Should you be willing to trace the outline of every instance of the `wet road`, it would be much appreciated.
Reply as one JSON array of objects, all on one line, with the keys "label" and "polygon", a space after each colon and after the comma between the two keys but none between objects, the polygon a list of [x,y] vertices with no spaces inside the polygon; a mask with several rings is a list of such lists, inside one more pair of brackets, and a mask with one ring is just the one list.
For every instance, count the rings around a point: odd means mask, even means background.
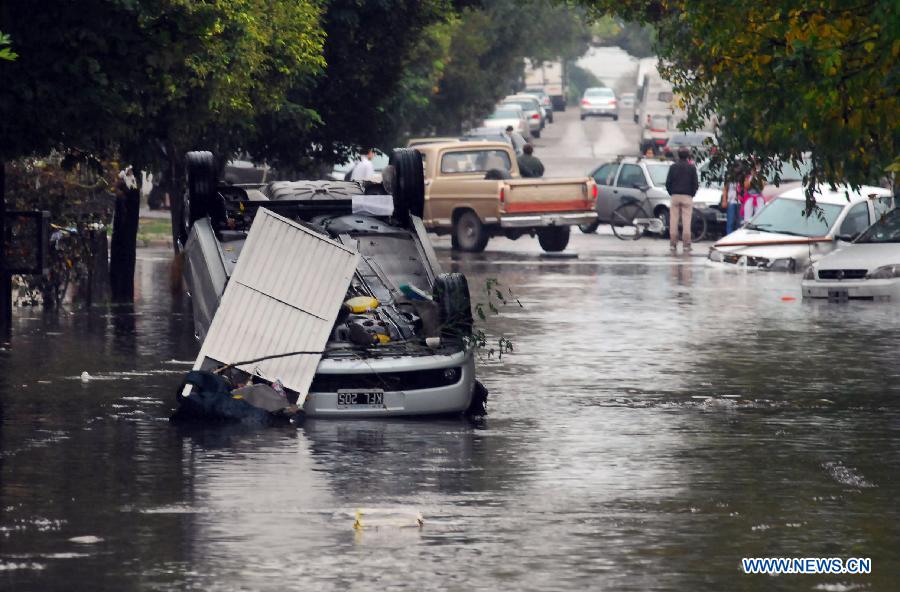
[{"label": "wet road", "polygon": [[[490,319],[489,332],[513,339],[517,354],[482,361],[480,374],[492,392],[487,421],[311,422],[300,429],[176,429],[166,422],[183,366],[195,353],[184,303],[157,289],[167,281],[167,253],[142,250],[140,301],[131,309],[79,311],[56,315],[18,312],[13,345],[0,354],[0,464],[0,589],[9,590],[585,590],[891,590],[900,566],[898,519],[900,416],[896,338],[900,320],[895,306],[802,304],[796,276],[732,273],[708,267],[701,257],[670,257],[659,239],[624,244],[609,236],[576,236],[571,243],[579,259],[545,260],[533,240],[495,240],[483,255],[455,257],[437,241],[444,266],[468,272],[476,293],[486,277],[496,277],[524,303]],[[738,571],[741,556],[871,556],[875,572],[869,576],[745,576]],[[376,529],[353,531],[354,511],[374,508]],[[424,529],[406,528],[418,512],[426,519]],[[77,377],[86,370],[97,378],[83,384]]]},{"label": "wet road", "polygon": [[[467,272],[477,302],[486,278],[496,278],[523,303],[489,319],[487,332],[513,340],[516,354],[482,359],[478,373],[492,392],[486,421],[314,421],[297,429],[175,428],[167,423],[181,375],[198,350],[190,334],[189,306],[168,294],[168,252],[140,251],[138,299],[134,306],[60,312],[17,311],[13,339],[0,353],[0,590],[460,590],[808,590],[813,591],[896,590],[900,563],[900,374],[896,353],[900,314],[895,304],[803,304],[797,276],[733,272],[707,266],[699,250],[694,257],[668,255],[665,241],[620,242],[607,234],[576,234],[569,245],[577,259],[546,259],[533,239],[493,239],[483,255],[452,255],[447,239],[436,240],[444,269]],[[629,143],[627,122],[591,120],[582,125],[569,111],[538,144],[548,165],[590,168],[606,149]],[[867,576],[747,576],[739,571],[744,556],[871,557],[874,572]],[[354,531],[355,512],[361,507],[366,528]],[[409,527],[421,513],[424,528]]]}]

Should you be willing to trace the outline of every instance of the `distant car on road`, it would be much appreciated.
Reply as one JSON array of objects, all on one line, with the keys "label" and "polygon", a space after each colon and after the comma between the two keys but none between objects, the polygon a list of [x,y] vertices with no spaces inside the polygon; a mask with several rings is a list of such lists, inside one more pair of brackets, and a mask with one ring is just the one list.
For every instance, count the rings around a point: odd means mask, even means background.
[{"label": "distant car on road", "polygon": [[900,298],[900,209],[885,211],[889,200],[874,200],[878,220],[861,234],[854,242],[824,257],[808,268],[802,281],[803,298],[843,301],[853,299],[897,302]]},{"label": "distant car on road", "polygon": [[586,117],[595,115],[612,117],[614,121],[618,119],[617,100],[613,89],[605,87],[592,87],[585,90],[581,103],[581,120],[587,119]]},{"label": "distant car on road", "polygon": [[636,106],[636,93],[624,93],[618,97],[617,112],[618,116],[633,117]]},{"label": "distant car on road", "polygon": [[526,94],[534,96],[539,99],[544,110],[545,117],[548,123],[553,123],[553,116],[554,110],[550,96],[545,92],[543,88],[527,88],[519,94]]},{"label": "distant car on road", "polygon": [[711,133],[698,131],[690,132],[676,131],[671,134],[665,146],[665,150],[673,154],[677,154],[678,150],[683,147],[690,149],[695,158],[714,153],[717,149],[718,144],[715,135]]},{"label": "distant car on road", "polygon": [[662,114],[655,114],[653,115],[648,115],[642,130],[640,142],[640,153],[645,154],[648,149],[652,149],[654,154],[661,154],[668,142],[669,138],[673,131],[671,128],[672,123],[670,115]]},{"label": "distant car on road", "polygon": [[879,213],[892,206],[891,190],[863,185],[858,191],[840,185],[834,190],[826,188],[816,195],[817,211],[804,215],[806,204],[805,189],[801,187],[788,191],[775,198],[741,228],[719,240],[710,250],[708,257],[711,262],[749,269],[795,272],[804,270],[811,262],[815,263],[825,255],[849,243],[874,222]]},{"label": "distant car on road", "polygon": [[482,123],[481,127],[485,127],[498,128],[502,130],[511,125],[515,131],[525,136],[529,135],[531,131],[531,123],[526,119],[523,108],[518,105],[505,105],[503,106],[498,106]]}]

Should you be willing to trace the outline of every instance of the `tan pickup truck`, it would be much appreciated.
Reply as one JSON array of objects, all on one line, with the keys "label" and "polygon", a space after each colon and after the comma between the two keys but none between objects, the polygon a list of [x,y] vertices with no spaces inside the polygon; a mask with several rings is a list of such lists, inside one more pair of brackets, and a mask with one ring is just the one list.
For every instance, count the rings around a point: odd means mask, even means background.
[{"label": "tan pickup truck", "polygon": [[562,251],[568,246],[570,226],[589,223],[595,220],[596,185],[591,177],[555,178],[521,178],[512,146],[503,142],[435,142],[415,147],[423,156],[425,171],[425,190],[424,221],[427,229],[440,234],[451,234],[453,248],[465,251],[481,252],[492,236],[505,236],[514,240],[526,234],[537,237],[542,248],[548,252]]}]

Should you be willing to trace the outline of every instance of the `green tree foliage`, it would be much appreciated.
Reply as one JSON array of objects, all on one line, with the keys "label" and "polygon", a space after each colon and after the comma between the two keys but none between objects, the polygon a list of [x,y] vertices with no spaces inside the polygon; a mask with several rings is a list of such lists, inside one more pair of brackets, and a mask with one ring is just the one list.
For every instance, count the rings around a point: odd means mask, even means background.
[{"label": "green tree foliage", "polygon": [[618,46],[633,56],[640,58],[655,56],[656,31],[653,27],[632,22],[628,22],[612,16],[607,15],[594,22],[591,27],[594,44]]},{"label": "green tree foliage", "polygon": [[153,160],[159,152],[147,148],[166,145],[169,154],[210,142],[227,151],[253,132],[256,115],[280,108],[285,92],[297,79],[314,75],[325,65],[320,54],[324,40],[319,24],[320,9],[316,2],[279,2],[275,0],[221,0],[201,3],[190,0],[46,0],[37,11],[31,1],[12,0],[0,8],[3,28],[15,39],[20,58],[4,69],[0,95],[0,157],[9,158],[32,153],[45,153],[58,145],[106,154],[119,149],[127,160]]},{"label": "green tree foliage", "polygon": [[687,109],[687,126],[696,126],[715,115],[720,117],[723,158],[740,154],[754,156],[767,166],[773,157],[795,161],[810,152],[813,168],[806,185],[811,189],[817,184],[849,182],[852,186],[875,181],[898,159],[897,143],[900,132],[900,109],[897,90],[900,86],[900,8],[894,0],[761,0],[753,2],[701,2],[693,0],[584,1],[596,10],[652,24],[659,32],[658,51],[665,64],[664,75],[673,82]]},{"label": "green tree foliage", "polygon": [[537,60],[573,59],[583,54],[587,47],[590,36],[584,10],[565,2],[552,2],[545,0],[485,0],[477,5],[464,8],[451,18],[428,29],[410,68],[401,82],[396,100],[405,118],[398,130],[421,134],[456,134],[485,115],[499,98],[515,90],[522,74],[525,57]]},{"label": "green tree foliage", "polygon": [[9,47],[5,47],[11,45],[11,40],[8,34],[6,34],[0,31],[0,60],[13,61],[19,56]]}]

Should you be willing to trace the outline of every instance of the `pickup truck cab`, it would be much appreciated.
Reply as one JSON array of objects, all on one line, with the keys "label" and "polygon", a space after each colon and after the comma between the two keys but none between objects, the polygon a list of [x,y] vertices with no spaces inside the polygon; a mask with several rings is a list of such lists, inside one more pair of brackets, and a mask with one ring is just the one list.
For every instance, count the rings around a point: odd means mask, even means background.
[{"label": "pickup truck cab", "polygon": [[426,189],[424,209],[425,227],[438,234],[451,234],[453,249],[474,252],[483,251],[492,235],[516,239],[526,234],[537,237],[542,248],[548,252],[562,251],[568,245],[571,225],[589,224],[596,219],[595,203],[597,195],[596,185],[591,177],[555,178],[522,178],[511,146],[505,142],[428,143],[417,147],[424,160]]}]

